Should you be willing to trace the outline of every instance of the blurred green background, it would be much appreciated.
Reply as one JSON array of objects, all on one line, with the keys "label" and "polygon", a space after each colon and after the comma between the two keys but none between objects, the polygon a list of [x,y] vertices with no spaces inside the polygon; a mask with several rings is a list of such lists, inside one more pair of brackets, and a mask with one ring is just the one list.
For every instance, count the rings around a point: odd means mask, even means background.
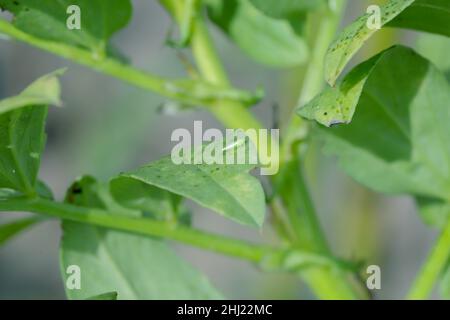
[{"label": "blurred green background", "polygon": [[[41,176],[53,189],[57,198],[61,199],[70,183],[81,174],[91,174],[103,179],[158,158],[171,151],[170,133],[177,128],[193,129],[193,120],[204,120],[207,127],[221,127],[210,115],[198,109],[175,114],[160,111],[167,101],[157,95],[146,92],[23,44],[1,39],[0,44],[0,99],[17,93],[39,76],[61,67],[69,67],[62,80],[64,107],[51,109],[47,126],[48,142],[42,163]],[[334,159],[321,156],[319,146],[313,146],[307,159],[312,193],[329,240],[335,251],[343,257],[361,259],[367,263],[380,265],[382,272],[382,289],[374,292],[377,298],[402,298],[428,252],[436,232],[421,221],[413,201],[407,197],[386,197],[372,192],[356,184],[337,167]],[[24,298],[65,299],[60,275],[58,245],[60,237],[59,223],[48,221],[14,239],[0,249],[0,299]],[[295,278],[273,274],[263,274],[247,263],[190,248],[179,246],[179,252],[193,264],[206,273],[214,284],[229,298],[313,298],[304,284]],[[164,45],[170,23],[168,16],[155,1],[134,0],[134,18],[128,27],[115,36],[114,41],[136,67],[171,77],[184,76],[184,68],[175,50]],[[214,29],[214,37],[231,78],[236,86],[251,89],[261,84],[266,90],[266,99],[253,109],[266,126],[271,127],[274,122],[274,105],[289,109],[295,104],[303,68],[292,70],[271,70],[254,63],[226,39],[218,30]],[[437,62],[446,60],[444,49],[435,46],[436,42],[449,41],[429,36],[417,38],[417,34],[403,31],[382,31],[365,48],[355,61],[359,61],[397,42],[417,47]],[[197,227],[254,241],[261,241],[262,236],[270,237],[270,231],[265,229],[262,233],[239,226],[192,204],[195,213],[194,223]],[[370,1],[350,0],[344,25],[363,13]],[[2,216],[0,222],[10,218]]]}]

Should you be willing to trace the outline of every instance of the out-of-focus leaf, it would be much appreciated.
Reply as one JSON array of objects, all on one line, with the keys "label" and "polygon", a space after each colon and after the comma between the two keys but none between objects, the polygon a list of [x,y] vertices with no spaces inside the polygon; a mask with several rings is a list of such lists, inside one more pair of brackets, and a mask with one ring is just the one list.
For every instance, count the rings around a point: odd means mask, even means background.
[{"label": "out-of-focus leaf", "polygon": [[[65,280],[70,276],[66,272],[66,268],[71,265],[76,265],[80,267],[81,275],[81,290],[66,289],[67,296],[71,299],[84,299],[107,292],[117,292],[119,299],[214,299],[221,298],[220,294],[211,286],[206,278],[175,254],[165,242],[161,240],[118,231],[105,229],[67,221],[63,221],[63,236],[61,246],[61,263],[62,273]],[[125,203],[114,203],[116,199],[105,194],[105,185],[98,183],[91,177],[85,177],[71,187],[66,197],[67,201],[80,206],[108,209],[111,214],[117,214],[119,210],[118,205],[125,207]],[[134,211],[128,211],[121,209],[121,214],[130,215],[138,219],[146,219],[141,217],[136,217]]]},{"label": "out-of-focus leaf", "polygon": [[[260,227],[263,223],[265,211],[264,193],[260,182],[248,173],[256,164],[194,164],[193,154],[188,163],[175,164],[170,156],[148,164],[135,171],[122,174],[121,177],[131,178],[193,200],[203,206],[211,209],[237,222],[247,225]],[[220,147],[220,151],[226,160],[227,154],[236,154],[241,147],[247,149],[247,143],[243,144],[238,143],[233,146]]]},{"label": "out-of-focus leaf", "polygon": [[[337,155],[340,163],[346,172],[359,182],[380,192],[397,193],[407,193],[449,201],[450,189],[450,128],[450,110],[449,106],[450,96],[449,84],[443,75],[431,63],[408,48],[397,46],[379,55],[372,68],[356,67],[367,71],[365,80],[361,86],[357,81],[359,94],[348,95],[348,91],[340,92],[342,85],[329,89],[304,108],[299,111],[301,115],[316,119],[315,114],[328,112],[327,110],[351,108],[358,106],[351,123],[330,128],[317,128],[319,136],[325,141],[325,151],[330,154]],[[336,91],[336,100],[326,99],[322,101],[323,96],[328,97],[330,89]],[[354,78],[351,72],[348,77]]]},{"label": "out-of-focus leaf", "polygon": [[296,30],[289,21],[278,20],[267,16],[254,7],[248,0],[208,0],[207,2],[209,15],[213,22],[219,26],[242,50],[256,61],[272,67],[284,68],[299,65],[306,61],[308,54],[308,49],[305,41],[301,36],[296,33]]},{"label": "out-of-focus leaf", "polygon": [[282,19],[290,19],[295,17],[301,15],[303,11],[312,10],[325,3],[325,1],[321,0],[250,0],[253,6],[268,16],[275,18]]},{"label": "out-of-focus leaf", "polygon": [[49,186],[42,181],[38,180],[36,186],[36,191],[39,196],[46,199],[50,199],[50,200],[54,199],[53,193]]},{"label": "out-of-focus leaf", "polygon": [[100,294],[86,299],[88,300],[117,300],[118,294],[117,292],[106,292],[108,293]]},{"label": "out-of-focus leaf", "polygon": [[39,222],[43,220],[35,217],[30,217],[32,218],[25,218],[14,221],[9,223],[1,224],[0,227],[0,246],[3,245],[9,240],[23,231],[33,226]]},{"label": "out-of-focus leaf", "polygon": [[[381,27],[385,26],[406,28],[446,35],[450,37],[450,28],[448,28],[448,22],[450,18],[450,1],[444,0],[391,0],[381,7]],[[379,29],[373,28],[369,28],[367,23],[373,13],[367,13],[355,21],[344,29],[330,47],[327,53],[325,61],[325,76],[326,80],[330,85],[334,85],[347,64],[356,53],[370,37],[376,33]]]},{"label": "out-of-focus leaf", "polygon": [[147,213],[154,219],[172,221],[172,222],[177,221],[181,214],[186,212],[180,209],[181,197],[177,195],[135,179],[122,177],[111,180],[110,189],[112,195],[118,202],[127,207]]},{"label": "out-of-focus leaf", "polygon": [[[18,1],[14,0],[0,0],[0,6],[14,14],[14,25],[21,30],[32,35],[43,39],[62,42],[75,46],[82,47],[91,51],[100,56],[105,55],[108,47],[108,40],[115,33],[127,25],[131,17],[132,11],[132,6],[130,0],[57,0],[22,0]],[[68,8],[74,5],[80,7],[80,14],[81,28],[72,30],[67,27],[67,20],[72,13],[68,13]]]},{"label": "out-of-focus leaf", "polygon": [[0,188],[10,188],[21,192],[27,195],[35,194],[36,180],[39,168],[41,153],[45,144],[45,135],[44,130],[47,113],[47,104],[59,103],[60,88],[57,77],[63,71],[57,71],[39,79],[17,96],[0,102]]}]

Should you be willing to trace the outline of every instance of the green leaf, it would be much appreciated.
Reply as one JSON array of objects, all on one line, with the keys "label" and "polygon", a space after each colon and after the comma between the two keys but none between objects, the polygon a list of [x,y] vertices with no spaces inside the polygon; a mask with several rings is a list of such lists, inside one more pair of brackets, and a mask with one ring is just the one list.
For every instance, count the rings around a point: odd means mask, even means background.
[{"label": "green leaf", "polygon": [[[165,6],[168,11],[174,13],[174,19],[177,20],[179,27],[179,39],[177,40],[168,39],[168,44],[176,48],[181,48],[185,47],[189,44],[194,28],[194,22],[196,17],[199,13],[201,2],[200,0],[159,0],[162,5]],[[183,3],[179,7],[177,1]],[[181,7],[180,11],[176,9]]]},{"label": "green leaf", "polygon": [[[264,193],[260,182],[248,173],[256,165],[246,164],[194,164],[193,154],[188,164],[175,164],[170,156],[148,164],[134,171],[122,174],[121,177],[128,177],[168,191],[193,200],[204,207],[211,209],[237,222],[247,225],[261,227],[264,221],[265,207]],[[227,153],[235,153],[240,146],[236,144],[233,148],[222,147],[221,151],[225,158]]]},{"label": "green leaf", "polygon": [[207,2],[209,15],[213,22],[219,26],[245,53],[258,62],[272,67],[283,68],[291,67],[302,64],[306,61],[308,54],[308,49],[305,41],[301,36],[296,33],[297,28],[293,26],[290,22],[276,19],[267,16],[254,7],[248,0],[208,0]]},{"label": "green leaf", "polygon": [[[391,0],[381,7],[381,26],[408,28],[423,31],[431,32],[450,36],[450,30],[448,27],[448,22],[450,18],[450,2],[446,0]],[[330,85],[334,85],[347,64],[368,39],[375,34],[378,30],[367,26],[367,21],[371,17],[372,13],[367,13],[345,28],[331,45],[327,53],[325,60],[325,76],[326,80]]]},{"label": "green leaf", "polygon": [[59,104],[60,87],[57,78],[63,71],[57,71],[39,79],[26,89],[18,96],[4,100],[0,102],[0,188],[9,188],[20,191],[25,194],[30,195],[35,194],[36,180],[40,162],[40,156],[45,144],[45,137],[44,130],[47,113],[47,104]]},{"label": "green leaf", "polygon": [[316,8],[322,4],[324,4],[324,0],[250,0],[251,4],[266,15],[270,17],[281,19],[289,19],[300,16],[302,15],[303,11],[311,10]]},{"label": "green leaf", "polygon": [[196,103],[206,105],[210,105],[219,100],[223,100],[238,101],[246,105],[251,106],[259,102],[264,97],[264,92],[262,89],[258,89],[253,92],[220,86],[206,82],[202,80],[181,79],[181,80],[166,81],[164,84],[165,90],[170,93],[171,96],[178,100],[194,104]]},{"label": "green leaf", "polygon": [[[14,25],[21,30],[34,36],[44,39],[60,42],[87,49],[100,56],[104,56],[108,49],[108,40],[114,33],[126,26],[131,17],[132,8],[130,0],[111,0],[107,1],[101,0],[26,0],[0,0],[0,6],[14,14]],[[67,13],[68,7],[72,5],[79,6],[81,14],[81,28],[72,30],[67,27],[67,21],[71,14]]]},{"label": "green leaf", "polygon": [[450,30],[447,23],[450,21],[450,2],[447,0],[416,0],[397,17],[386,25],[389,27],[394,27],[410,29],[449,36],[450,36]]},{"label": "green leaf", "polygon": [[[379,55],[370,62],[371,68],[367,68],[367,62],[355,68],[360,70],[356,74],[362,75],[361,70],[366,70],[366,77],[355,77],[352,71],[342,82],[356,83],[355,86],[340,85],[335,88],[329,88],[304,108],[300,109],[299,113],[311,119],[316,119],[315,114],[323,114],[328,110],[352,108],[358,106],[350,125],[334,126],[329,129],[317,128],[319,135],[325,142],[325,151],[330,154],[337,155],[342,166],[355,180],[378,191],[392,193],[408,193],[420,196],[440,199],[446,201],[450,201],[450,165],[450,110],[448,106],[450,99],[449,84],[443,75],[431,63],[408,48],[397,46]],[[357,88],[358,93],[349,94],[351,88]],[[359,81],[352,81],[356,78],[364,78],[363,84]],[[325,124],[332,124],[334,120],[321,121]],[[335,100],[328,99],[330,95],[335,95]],[[342,87],[349,89],[340,91]]]},{"label": "green leaf", "polygon": [[[70,275],[66,274],[67,267],[71,265],[79,265],[81,272],[81,290],[66,289],[67,296],[71,299],[84,299],[107,292],[117,292],[120,299],[216,299],[222,296],[210,285],[207,279],[176,255],[164,241],[156,239],[118,231],[105,229],[67,221],[63,221],[63,236],[61,246],[61,267],[65,282]],[[74,184],[70,189],[65,200],[80,206],[110,209],[111,214],[115,214],[113,207],[120,204],[111,204],[116,200],[99,193],[105,192],[105,185],[97,183],[92,177],[85,177]]]},{"label": "green leaf", "polygon": [[117,300],[118,293],[116,292],[106,292],[108,293],[100,294],[86,299],[89,300]]},{"label": "green leaf", "polygon": [[8,223],[0,225],[0,246],[3,245],[9,240],[23,231],[43,220],[36,217],[32,217],[30,218],[25,218]]}]

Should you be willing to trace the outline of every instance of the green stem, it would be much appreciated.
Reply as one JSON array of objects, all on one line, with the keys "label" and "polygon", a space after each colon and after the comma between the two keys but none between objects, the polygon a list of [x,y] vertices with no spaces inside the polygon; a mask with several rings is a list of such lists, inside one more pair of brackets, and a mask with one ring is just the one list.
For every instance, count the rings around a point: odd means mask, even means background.
[{"label": "green stem", "polygon": [[[230,82],[222,65],[218,55],[212,43],[211,38],[200,13],[193,19],[192,33],[190,43],[195,60],[202,77],[210,83],[225,87],[230,87]],[[246,107],[237,101],[219,101],[208,110],[227,128],[234,129],[256,129],[263,128],[262,124],[258,121]],[[160,0],[161,3],[180,25],[183,19],[184,6],[183,1],[177,0]]]},{"label": "green stem", "polygon": [[[204,79],[218,85],[225,86],[230,86],[230,82],[214,48],[207,29],[201,17],[199,17],[195,20],[194,31],[191,42],[193,53],[199,69]],[[247,108],[238,102],[230,101],[219,101],[210,111],[215,115],[218,120],[222,122],[224,126],[228,128],[251,129],[258,129],[263,127],[261,123],[257,120]]]},{"label": "green stem", "polygon": [[[334,0],[336,5],[333,12],[329,7],[324,10],[319,29],[316,34],[310,61],[309,61],[303,82],[303,86],[298,101],[297,106],[301,106],[310,100],[321,91],[324,85],[324,59],[329,46],[334,38],[345,10],[347,0]],[[301,128],[308,125],[305,121],[295,114],[295,107],[286,131],[284,143],[282,147],[282,159],[289,160],[295,152],[295,148],[299,133],[303,136]]]},{"label": "green stem", "polygon": [[[310,249],[316,252],[323,252],[328,254],[330,250],[320,225],[302,173],[303,169],[299,163],[297,145],[299,138],[299,133],[303,136],[302,128],[308,124],[296,115],[292,114],[285,136],[281,151],[282,163],[288,173],[286,190],[290,190],[289,194],[282,191],[283,200],[287,207],[288,213],[301,247]],[[334,11],[326,8],[317,34],[304,80],[304,84],[300,94],[298,105],[302,105],[319,93],[324,84],[324,58],[329,45],[333,39],[342,17],[347,1],[343,0],[336,0]],[[303,273],[303,277],[319,298],[328,299],[356,299],[360,297],[365,297],[362,290],[359,294],[346,276],[351,276],[341,271],[335,272],[321,268],[314,268]]]},{"label": "green stem", "polygon": [[434,287],[435,282],[442,272],[446,265],[450,257],[450,218],[448,223],[437,240],[436,243],[429,256],[417,277],[407,297],[409,299],[426,299],[431,293]]}]

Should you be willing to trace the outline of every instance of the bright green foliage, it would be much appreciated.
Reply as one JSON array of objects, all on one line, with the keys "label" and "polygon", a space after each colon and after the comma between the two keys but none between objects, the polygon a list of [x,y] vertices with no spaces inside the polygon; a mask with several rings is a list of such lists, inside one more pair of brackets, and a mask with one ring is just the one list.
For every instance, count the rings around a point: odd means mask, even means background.
[{"label": "bright green foliage", "polygon": [[450,265],[448,265],[445,272],[443,274],[441,281],[440,292],[443,298],[448,300],[449,298],[450,300]]},{"label": "bright green foliage", "polygon": [[[450,110],[448,106],[450,99],[449,85],[444,76],[428,61],[405,47],[395,47],[381,54],[372,69],[365,69],[368,73],[359,95],[353,95],[349,101],[343,93],[343,106],[338,98],[333,104],[325,107],[324,112],[330,108],[358,106],[350,125],[318,130],[325,143],[326,153],[337,155],[343,168],[359,182],[378,191],[396,193],[407,193],[441,199],[448,201],[450,193],[450,128]],[[304,109],[300,109],[300,114],[305,115],[312,106],[308,105]],[[312,104],[321,106],[321,96]]]},{"label": "bright green foliage", "polygon": [[[130,19],[132,9],[130,0],[57,0],[21,0],[17,1],[13,0],[0,0],[0,6],[13,13],[15,17],[14,21],[14,25],[21,30],[35,36],[43,39],[63,42],[75,46],[81,47],[93,52],[100,56],[104,55],[108,47],[108,40],[114,33],[126,26]],[[81,11],[81,15],[82,27],[78,30],[70,30],[66,24],[70,15],[66,12],[70,5],[78,5]]]},{"label": "bright green foliage", "polygon": [[297,21],[295,27],[288,21],[280,20],[267,16],[257,9],[247,0],[207,0],[208,12],[211,19],[246,53],[255,60],[263,64],[273,67],[290,67],[304,63],[308,55],[308,49],[305,40],[296,31],[303,22]]},{"label": "bright green foliage", "polygon": [[[388,26],[406,28],[442,34],[450,37],[450,32],[448,26],[448,22],[450,18],[450,2],[446,0],[391,0],[381,7],[381,26]],[[367,21],[371,17],[372,13],[367,13],[345,28],[331,45],[328,51],[325,61],[325,76],[326,80],[330,85],[334,85],[347,64],[368,39],[374,35],[379,29],[367,27]]]},{"label": "bright green foliage", "polygon": [[416,30],[439,34],[447,36],[450,36],[450,30],[449,26],[450,16],[450,2],[446,0],[416,0],[408,7],[396,18],[386,25],[389,27],[396,27]]},{"label": "bright green foliage", "polygon": [[[246,225],[261,227],[264,220],[265,208],[264,193],[259,181],[248,173],[256,165],[246,164],[235,164],[225,165],[215,164],[211,165],[205,164],[174,164],[170,156],[153,162],[134,171],[122,174],[122,177],[128,177],[168,191],[193,200],[203,206],[211,209],[233,220]],[[223,149],[223,154],[232,153],[238,151],[238,147]]]},{"label": "bright green foliage", "polygon": [[[379,192],[409,194],[415,198],[423,218],[426,222],[443,230],[409,295],[413,298],[427,298],[439,277],[442,296],[449,298],[450,269],[448,265],[450,242],[450,88],[444,73],[449,76],[447,45],[442,39],[421,38],[419,49],[429,60],[402,46],[395,46],[358,65],[338,82],[339,77],[354,55],[379,30],[369,29],[367,21],[376,17],[366,14],[345,28],[323,56],[341,17],[346,1],[300,0],[159,0],[179,26],[179,40],[169,42],[173,47],[191,49],[194,62],[187,67],[189,77],[171,80],[136,69],[121,58],[110,43],[111,38],[130,22],[132,11],[132,0],[0,0],[0,7],[12,13],[14,19],[0,18],[0,32],[10,38],[16,39],[189,106],[205,106],[228,128],[263,128],[247,109],[263,98],[262,89],[253,93],[233,88],[221,63],[208,30],[207,16],[254,61],[274,68],[294,68],[311,59],[304,75],[300,100],[304,101],[320,91],[322,83],[319,70],[325,69],[326,81],[332,85],[297,111],[301,116],[319,122],[312,130],[299,118],[285,123],[288,139],[281,139],[280,173],[266,182],[270,192],[266,199],[260,181],[250,173],[258,164],[208,164],[195,160],[200,151],[214,157],[237,160],[236,153],[249,143],[244,139],[226,147],[218,141],[187,153],[184,164],[176,164],[170,156],[119,175],[104,184],[89,176],[82,177],[69,188],[64,203],[56,202],[49,187],[37,178],[45,137],[44,130],[48,105],[60,105],[59,71],[41,78],[17,96],[0,101],[0,212],[27,211],[61,219],[63,232],[60,250],[63,281],[71,280],[66,268],[73,265],[81,267],[81,290],[66,288],[68,299],[114,300],[118,299],[218,299],[223,297],[204,276],[177,255],[167,243],[168,239],[252,262],[265,271],[280,271],[300,275],[320,298],[354,299],[366,296],[356,284],[361,265],[334,257],[319,224],[304,176],[302,159],[310,135],[323,141],[327,153],[336,156],[341,166],[358,182]],[[381,8],[381,27],[405,28],[449,36],[450,0],[388,0]],[[272,213],[270,221],[281,245],[256,244],[197,229],[191,225],[191,215],[182,204],[185,198],[238,223],[259,228],[263,225],[267,201]],[[0,245],[41,220],[33,216],[0,225]],[[70,30],[67,26],[71,5],[80,6],[81,30]],[[291,139],[289,135],[301,128],[301,139]],[[117,125],[117,134],[124,135],[124,125]],[[126,125],[137,125],[131,117]],[[112,147],[105,144],[101,147],[109,152]],[[247,161],[250,149],[244,148]],[[314,53],[310,56],[307,41]]]},{"label": "bright green foliage", "polygon": [[4,100],[0,102],[0,188],[8,188],[16,190],[28,195],[33,195],[35,191],[36,180],[39,168],[41,153],[45,144],[45,138],[44,129],[47,112],[47,104],[59,104],[60,87],[56,76],[62,73],[59,71],[41,78],[27,88],[18,96]]},{"label": "bright green foliage", "polygon": [[[61,247],[62,274],[65,280],[69,276],[65,271],[69,265],[78,265],[81,270],[81,290],[74,290],[66,289],[67,294],[70,299],[84,299],[107,292],[116,291],[119,299],[208,299],[221,297],[203,276],[176,255],[164,241],[127,233],[99,228],[72,222],[63,221],[63,236]],[[84,177],[71,187],[66,197],[66,201],[81,206],[109,209],[111,214],[115,214],[114,207],[119,205],[111,195],[105,195],[105,185],[100,184],[90,177]],[[128,216],[139,218],[140,213],[130,209]],[[122,215],[127,211],[121,210]]]},{"label": "bright green foliage", "polygon": [[41,219],[34,217],[30,217],[32,218],[25,218],[8,223],[2,224],[0,224],[0,246],[4,244],[9,240],[18,234],[25,230],[41,221]]}]

